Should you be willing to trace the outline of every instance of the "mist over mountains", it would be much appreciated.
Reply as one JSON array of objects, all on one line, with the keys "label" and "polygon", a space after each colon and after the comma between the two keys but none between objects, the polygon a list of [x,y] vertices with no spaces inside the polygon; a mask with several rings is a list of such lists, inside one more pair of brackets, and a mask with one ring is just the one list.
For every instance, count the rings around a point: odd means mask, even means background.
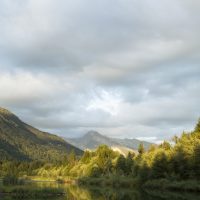
[{"label": "mist over mountains", "polygon": [[147,142],[145,141],[141,141],[136,139],[132,139],[124,138],[126,139],[112,138],[108,137],[101,134],[96,131],[89,131],[89,132],[82,136],[83,137],[75,138],[65,138],[66,141],[79,148],[83,150],[87,149],[91,149],[91,150],[95,149],[100,145],[104,144],[112,148],[116,147],[120,148],[124,148],[136,151],[137,150],[140,143],[142,142],[144,146],[145,149],[148,149],[152,143]]}]

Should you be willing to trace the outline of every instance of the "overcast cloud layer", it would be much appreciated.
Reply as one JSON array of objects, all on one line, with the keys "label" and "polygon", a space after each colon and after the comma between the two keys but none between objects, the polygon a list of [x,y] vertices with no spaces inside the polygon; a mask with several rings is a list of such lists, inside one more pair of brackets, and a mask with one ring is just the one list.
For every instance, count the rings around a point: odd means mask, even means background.
[{"label": "overcast cloud layer", "polygon": [[138,138],[156,142],[166,139],[170,139],[174,134],[179,134],[184,130],[191,130],[200,115],[199,101],[200,97],[200,4],[199,0],[104,0],[99,1],[91,0],[17,0],[0,0],[0,105],[13,111],[23,120],[41,129],[67,137],[76,137],[90,130],[96,130],[108,136],[124,138]]}]

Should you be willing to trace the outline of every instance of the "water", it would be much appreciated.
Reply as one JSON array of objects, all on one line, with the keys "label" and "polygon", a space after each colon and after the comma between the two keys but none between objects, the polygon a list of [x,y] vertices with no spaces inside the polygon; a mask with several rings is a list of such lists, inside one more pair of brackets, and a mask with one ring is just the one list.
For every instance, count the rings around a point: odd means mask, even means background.
[{"label": "water", "polygon": [[[120,188],[116,189],[109,188],[91,187],[80,187],[76,185],[62,184],[42,182],[38,183],[36,183],[31,186],[34,187],[50,187],[54,188],[57,187],[61,187],[65,189],[66,194],[64,197],[48,198],[48,200],[200,200],[200,195],[192,193],[174,192],[149,191],[139,191],[135,189],[124,189]],[[14,199],[8,196],[6,196],[2,197],[0,194],[0,200],[14,200]],[[30,199],[33,200],[37,200],[35,199]],[[21,199],[24,200],[26,199]]]}]

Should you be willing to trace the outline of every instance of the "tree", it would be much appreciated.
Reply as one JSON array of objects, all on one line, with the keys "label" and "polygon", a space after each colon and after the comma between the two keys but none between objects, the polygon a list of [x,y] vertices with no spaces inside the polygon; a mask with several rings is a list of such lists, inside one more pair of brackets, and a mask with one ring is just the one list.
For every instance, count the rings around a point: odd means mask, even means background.
[{"label": "tree", "polygon": [[165,141],[159,146],[165,150],[170,150],[171,148],[171,146],[169,142]]},{"label": "tree", "polygon": [[76,159],[76,155],[74,151],[75,150],[71,150],[70,154],[69,155],[68,160],[69,164],[73,166],[75,163]]},{"label": "tree", "polygon": [[194,132],[199,132],[200,134],[200,118],[199,118],[194,130]]},{"label": "tree", "polygon": [[102,171],[103,174],[106,174],[110,172],[112,167],[112,163],[111,160],[113,156],[113,152],[109,147],[105,145],[101,145],[101,147],[100,145],[96,152],[97,156],[97,160],[96,161],[98,166]]},{"label": "tree", "polygon": [[170,162],[172,165],[174,173],[180,177],[178,178],[184,179],[188,178],[190,174],[191,170],[190,172],[190,162],[187,156],[187,151],[186,153],[183,147],[184,146],[178,146],[178,148],[177,146],[175,150],[174,148],[174,154],[173,154],[171,159]]},{"label": "tree", "polygon": [[194,172],[196,176],[196,178],[200,178],[200,144],[198,144],[195,146],[194,153]]},{"label": "tree", "polygon": [[148,181],[149,175],[149,168],[146,162],[144,162],[142,166],[139,167],[138,171],[139,179],[141,182],[142,183],[146,181],[147,179]]},{"label": "tree", "polygon": [[157,145],[153,144],[149,147],[148,152],[154,152],[156,150],[156,146]]},{"label": "tree", "polygon": [[139,154],[141,154],[142,155],[145,151],[143,143],[140,143],[138,149]]},{"label": "tree", "polygon": [[89,151],[85,151],[81,159],[82,162],[84,163],[88,163],[90,161],[91,155],[90,157],[90,152]]},{"label": "tree", "polygon": [[100,177],[101,173],[101,171],[98,166],[94,166],[90,169],[89,176],[92,177]]},{"label": "tree", "polygon": [[118,173],[122,173],[125,174],[126,172],[126,160],[124,156],[122,155],[120,155],[117,160],[116,165],[116,170]]},{"label": "tree", "polygon": [[168,172],[168,163],[166,154],[162,151],[163,152],[158,152],[155,157],[153,163],[152,168],[152,172],[151,174],[152,178],[157,178],[155,179],[161,178],[165,178],[167,176]]},{"label": "tree", "polygon": [[128,175],[133,174],[134,162],[134,160],[133,160],[135,156],[135,155],[136,154],[132,153],[129,152],[126,159],[126,172],[125,170],[126,175]]}]

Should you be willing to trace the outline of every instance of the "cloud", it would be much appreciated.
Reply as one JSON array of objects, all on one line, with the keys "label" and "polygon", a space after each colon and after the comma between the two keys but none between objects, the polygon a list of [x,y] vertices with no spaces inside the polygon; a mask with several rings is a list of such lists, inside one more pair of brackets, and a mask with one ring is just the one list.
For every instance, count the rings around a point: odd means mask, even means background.
[{"label": "cloud", "polygon": [[200,51],[199,0],[165,0],[161,2],[144,0],[139,1],[133,0],[104,0],[100,2],[88,0],[84,1],[78,0],[70,1],[58,0],[34,0],[20,1],[2,0],[0,4],[0,98],[1,106],[7,107],[15,112],[24,120],[33,125],[44,130],[67,136],[74,136],[82,134],[91,129],[95,129],[107,135],[118,137],[140,137],[153,138],[159,141],[180,133],[184,129],[190,130],[199,116],[200,112],[198,104],[200,84],[199,73]]},{"label": "cloud", "polygon": [[89,103],[88,107],[86,109],[87,111],[94,110],[103,110],[103,111],[108,113],[112,115],[117,115],[118,113],[119,107],[121,100],[120,95],[119,95],[115,93],[114,92],[110,93],[104,90],[103,89],[100,93],[100,95],[95,95],[94,97]]}]

